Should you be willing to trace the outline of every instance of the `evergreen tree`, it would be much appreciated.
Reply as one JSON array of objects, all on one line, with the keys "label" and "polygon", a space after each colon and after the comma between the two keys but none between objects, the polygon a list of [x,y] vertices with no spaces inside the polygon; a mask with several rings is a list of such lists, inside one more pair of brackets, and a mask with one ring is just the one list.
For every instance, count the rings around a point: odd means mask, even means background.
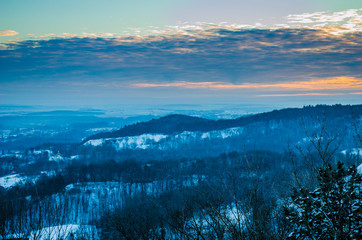
[{"label": "evergreen tree", "polygon": [[311,192],[304,188],[294,189],[291,199],[291,203],[284,207],[284,213],[291,227],[290,233],[288,239],[332,239],[336,240],[355,239],[362,239],[362,205],[361,185],[362,179],[361,175],[357,173],[357,168],[353,166],[347,170],[344,168],[343,163],[338,162],[337,167],[333,168],[329,163],[326,167],[320,169],[318,173],[318,179],[319,187],[315,191]]}]

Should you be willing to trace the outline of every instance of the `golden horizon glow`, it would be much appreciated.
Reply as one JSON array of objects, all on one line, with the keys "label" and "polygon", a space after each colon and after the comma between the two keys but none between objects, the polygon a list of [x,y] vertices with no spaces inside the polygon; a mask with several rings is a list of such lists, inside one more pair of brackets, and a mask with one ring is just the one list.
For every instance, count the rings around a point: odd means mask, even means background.
[{"label": "golden horizon glow", "polygon": [[[302,96],[333,96],[344,95],[347,93],[294,93],[296,94],[290,93],[292,94],[268,94],[256,95],[259,97],[285,97]],[[351,92],[350,94],[352,94]]]},{"label": "golden horizon glow", "polygon": [[340,76],[336,77],[328,78],[305,80],[303,81],[268,83],[267,84],[261,83],[251,83],[235,84],[224,82],[191,82],[183,81],[163,83],[141,83],[131,84],[132,87],[141,88],[173,88],[196,89],[210,89],[225,90],[248,89],[257,89],[270,90],[274,91],[277,90],[284,91],[282,90],[310,91],[333,90],[352,90],[357,91],[362,90],[362,79],[354,77],[346,76]]}]

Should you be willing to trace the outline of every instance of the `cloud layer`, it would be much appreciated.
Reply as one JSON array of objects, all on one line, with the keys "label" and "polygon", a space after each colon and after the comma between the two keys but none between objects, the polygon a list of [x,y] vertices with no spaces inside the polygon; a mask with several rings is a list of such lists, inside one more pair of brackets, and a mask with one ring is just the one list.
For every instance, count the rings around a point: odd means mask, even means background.
[{"label": "cloud layer", "polygon": [[218,81],[235,83],[302,80],[304,79],[341,76],[361,77],[361,72],[362,36],[361,32],[339,35],[333,35],[323,30],[307,29],[278,29],[274,30],[264,29],[233,29],[218,27],[213,29],[188,31],[188,35],[178,34],[167,34],[147,37],[107,38],[75,38],[17,42],[7,45],[7,49],[0,52],[1,69],[2,75],[9,79],[48,78],[58,79],[63,77],[100,78],[124,81],[186,81],[193,82]]},{"label": "cloud layer", "polygon": [[36,85],[67,85],[70,89],[75,86],[84,88],[97,86],[103,88],[138,89],[192,89],[232,91],[253,91],[255,96],[297,96],[355,94],[362,91],[362,35],[359,9],[336,13],[321,13],[294,15],[288,16],[289,21],[298,25],[285,25],[277,27],[258,27],[223,24],[219,25],[211,24],[199,26],[180,26],[157,32],[153,35],[121,37],[114,34],[92,34],[56,36],[52,35],[44,36],[44,40],[32,40],[7,43],[0,52],[0,70],[2,85],[9,87],[32,83]]}]

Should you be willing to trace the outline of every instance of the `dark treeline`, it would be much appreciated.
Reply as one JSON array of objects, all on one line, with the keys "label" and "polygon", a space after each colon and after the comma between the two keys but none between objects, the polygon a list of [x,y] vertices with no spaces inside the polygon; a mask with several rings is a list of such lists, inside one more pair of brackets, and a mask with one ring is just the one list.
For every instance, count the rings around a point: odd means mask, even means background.
[{"label": "dark treeline", "polygon": [[[65,186],[72,183],[97,182],[102,182],[113,181],[129,183],[145,183],[175,179],[195,175],[203,176],[208,179],[222,179],[225,174],[242,174],[246,176],[252,171],[273,173],[277,171],[284,171],[286,167],[288,155],[282,155],[277,153],[261,151],[256,151],[243,154],[235,152],[214,157],[198,159],[184,159],[180,161],[171,160],[142,162],[131,160],[123,161],[119,162],[111,160],[95,163],[84,163],[80,160],[72,162],[54,173],[54,176],[49,176],[45,173],[40,175],[39,179],[34,182],[29,181],[22,185],[17,185],[3,192],[7,199],[19,198],[29,196],[38,197],[42,197],[56,193],[64,189]],[[281,168],[276,166],[284,166]]]},{"label": "dark treeline", "polygon": [[182,115],[171,115],[157,119],[153,119],[147,122],[142,122],[126,126],[116,131],[110,132],[99,133],[89,137],[84,140],[83,143],[92,139],[111,138],[140,135],[146,133],[152,133],[173,134],[180,133],[184,131],[198,131],[202,132],[225,129],[235,127],[241,127],[253,123],[268,121],[272,120],[276,121],[306,118],[312,117],[316,119],[331,119],[342,116],[347,117],[357,117],[362,115],[362,105],[335,105],[331,106],[327,105],[319,105],[315,106],[306,106],[303,108],[292,108],[277,110],[270,112],[241,117],[236,119],[226,120],[210,120],[197,117],[193,117]]}]

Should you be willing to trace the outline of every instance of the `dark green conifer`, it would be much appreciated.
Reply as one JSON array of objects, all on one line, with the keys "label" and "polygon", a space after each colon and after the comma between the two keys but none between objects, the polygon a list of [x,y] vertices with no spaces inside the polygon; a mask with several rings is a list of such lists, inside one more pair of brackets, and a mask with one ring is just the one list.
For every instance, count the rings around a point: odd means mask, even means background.
[{"label": "dark green conifer", "polygon": [[318,180],[319,188],[312,192],[302,188],[296,188],[293,192],[290,204],[284,207],[284,213],[291,226],[291,231],[289,235],[289,239],[332,239],[337,240],[358,239],[362,239],[362,210],[361,206],[362,202],[361,188],[362,176],[358,174],[355,165],[347,170],[344,168],[343,163],[338,162],[337,167],[333,168],[330,164],[320,169],[318,175]]}]

